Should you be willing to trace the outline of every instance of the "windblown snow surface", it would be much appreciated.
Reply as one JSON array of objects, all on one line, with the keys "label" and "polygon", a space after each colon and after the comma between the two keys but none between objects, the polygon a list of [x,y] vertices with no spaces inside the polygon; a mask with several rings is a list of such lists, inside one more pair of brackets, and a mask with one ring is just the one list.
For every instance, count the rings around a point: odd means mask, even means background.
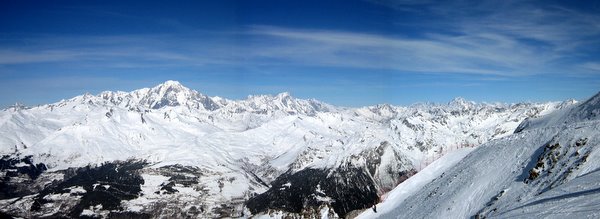
[{"label": "windblown snow surface", "polygon": [[[443,158],[435,162],[445,162],[448,170],[438,171],[428,170],[439,165],[435,163],[401,184],[389,194],[384,202],[379,205],[378,209],[381,213],[376,214],[368,210],[362,213],[361,218],[547,218],[600,218],[600,131],[600,93],[586,101],[571,108],[567,108],[537,119],[528,119],[517,129],[517,133],[485,143],[454,165],[455,160]],[[413,181],[429,181],[432,172],[440,175],[424,185],[415,185]]]},{"label": "windblown snow surface", "polygon": [[[383,104],[369,107],[353,108],[336,107],[316,100],[297,99],[288,94],[250,96],[243,100],[230,100],[218,97],[210,97],[185,87],[176,81],[168,81],[155,87],[126,92],[105,91],[97,95],[86,94],[56,103],[31,107],[16,106],[0,111],[0,147],[3,190],[0,194],[0,212],[18,217],[78,217],[83,216],[114,217],[148,216],[155,217],[198,217],[203,218],[265,216],[314,217],[318,216],[339,217],[351,216],[353,211],[367,208],[389,191],[440,156],[453,151],[462,156],[469,148],[485,144],[455,166],[408,198],[393,210],[381,209],[388,216],[396,215],[447,216],[473,216],[483,209],[485,215],[494,215],[502,209],[509,215],[510,202],[498,201],[491,206],[500,208],[493,213],[483,208],[492,196],[505,189],[518,190],[510,182],[539,193],[550,183],[557,186],[594,171],[595,122],[570,122],[575,118],[590,118],[586,113],[566,113],[562,124],[549,125],[535,119],[561,109],[571,109],[576,101],[508,104],[496,103],[475,103],[458,98],[446,104],[417,104],[405,107]],[[570,174],[554,176],[565,171],[540,169],[540,176],[527,184],[523,182],[545,145],[553,143],[552,139],[559,143],[561,156],[572,155],[574,160],[563,161],[568,167],[580,163]],[[432,186],[462,172],[490,180],[478,182],[482,190],[466,189],[471,180],[454,181],[457,188],[432,190],[443,185]],[[442,202],[441,194],[463,195],[469,199],[446,204],[443,208],[424,209],[420,214],[414,214],[420,202],[427,203]],[[588,137],[586,145],[572,150],[573,141]],[[423,174],[436,168],[448,168],[440,163],[424,169]],[[495,160],[475,160],[480,156],[501,157]],[[533,201],[534,195],[521,197],[522,201]],[[517,211],[523,211],[536,207],[535,203]],[[520,123],[523,130],[513,135]],[[517,175],[509,180],[508,173]],[[588,162],[578,162],[585,156]],[[430,197],[420,198],[426,192]],[[505,197],[512,197],[507,190]]]},{"label": "windblown snow surface", "polygon": [[425,168],[399,185],[383,197],[383,201],[379,204],[377,204],[377,212],[369,210],[364,211],[364,212],[356,217],[357,219],[366,218],[374,218],[382,214],[387,214],[394,210],[398,206],[399,206],[409,197],[420,191],[425,185],[441,175],[451,167],[453,166],[461,160],[475,148],[462,148],[447,154],[436,160]]}]

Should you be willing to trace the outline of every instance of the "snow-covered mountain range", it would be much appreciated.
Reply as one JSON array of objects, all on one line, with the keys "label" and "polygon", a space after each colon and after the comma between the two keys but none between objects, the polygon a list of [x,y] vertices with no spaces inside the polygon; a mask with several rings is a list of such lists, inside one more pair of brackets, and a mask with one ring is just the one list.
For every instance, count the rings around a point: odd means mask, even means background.
[{"label": "snow-covered mountain range", "polygon": [[583,103],[556,111],[544,117],[526,120],[516,130],[515,134],[485,143],[470,153],[451,153],[400,185],[388,194],[387,198],[379,207],[379,213],[365,211],[358,218],[596,218],[600,217],[600,141],[600,92]]},{"label": "snow-covered mountain range", "polygon": [[[168,81],[155,87],[126,92],[105,91],[97,95],[86,94],[55,103],[30,108],[21,106],[11,107],[0,112],[0,152],[3,156],[1,168],[3,173],[0,212],[7,215],[26,217],[57,216],[71,217],[94,216],[114,217],[125,216],[174,217],[263,217],[327,215],[331,217],[347,217],[378,202],[382,196],[438,158],[449,153],[483,145],[464,159],[469,160],[491,153],[492,147],[498,154],[507,153],[507,164],[516,159],[526,159],[519,153],[529,153],[525,144],[554,144],[552,136],[569,129],[554,127],[559,124],[566,126],[598,119],[598,107],[592,99],[581,104],[571,100],[562,102],[503,104],[476,103],[457,98],[446,104],[419,104],[403,107],[384,104],[359,108],[336,107],[316,100],[297,99],[288,94],[250,96],[244,100],[230,100],[218,97],[210,97],[185,87],[176,81]],[[463,213],[456,216],[489,215],[494,208],[470,208]],[[569,145],[580,138],[566,134],[572,137],[554,139],[561,145]],[[471,170],[466,165],[462,161],[451,171]],[[462,190],[450,187],[448,192],[438,192],[433,194],[456,194]],[[494,202],[491,206],[500,206],[507,210],[510,203]],[[541,178],[546,177],[547,167],[539,169]],[[416,201],[429,202],[436,199],[417,197]],[[471,168],[488,165],[483,161],[477,162]],[[524,168],[530,165],[526,160],[518,160]],[[590,172],[580,171],[569,179]],[[509,171],[517,171],[522,166],[513,166]],[[563,147],[561,153],[575,153]],[[439,211],[425,209],[433,216]],[[531,179],[530,184],[545,184]],[[547,187],[536,187],[538,192]],[[589,136],[587,142],[595,143]]]}]

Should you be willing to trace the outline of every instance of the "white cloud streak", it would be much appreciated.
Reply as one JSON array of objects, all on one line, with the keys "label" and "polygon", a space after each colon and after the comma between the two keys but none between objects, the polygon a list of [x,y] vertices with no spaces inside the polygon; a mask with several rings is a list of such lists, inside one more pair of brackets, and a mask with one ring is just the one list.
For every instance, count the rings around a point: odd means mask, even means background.
[{"label": "white cloud streak", "polygon": [[[452,31],[448,32],[425,31],[421,37],[411,37],[399,35],[382,35],[343,31],[336,31],[317,29],[299,29],[270,26],[252,26],[235,33],[210,33],[204,32],[185,35],[144,35],[93,37],[44,37],[31,40],[28,47],[0,46],[0,65],[18,65],[34,63],[65,63],[91,66],[98,65],[119,68],[131,68],[185,66],[257,67],[264,66],[307,66],[390,70],[409,73],[472,74],[511,77],[528,75],[591,72],[598,72],[597,62],[591,60],[599,51],[588,52],[581,49],[597,44],[600,38],[600,16],[582,13],[559,7],[534,7],[530,4],[508,1],[495,8],[486,1],[473,5],[463,3],[459,1],[440,4],[423,4],[426,12],[438,17],[439,21],[424,21],[426,26],[441,26]],[[380,1],[379,4],[389,4],[399,10],[406,4],[414,11],[414,1],[408,1],[398,4],[391,1]],[[475,17],[468,14],[480,14]]]},{"label": "white cloud streak", "polygon": [[475,74],[510,75],[525,75],[538,73],[546,63],[551,61],[551,57],[537,55],[539,49],[522,43],[502,35],[489,33],[483,34],[461,36],[433,35],[421,39],[397,38],[357,33],[311,30],[298,30],[273,27],[254,27],[254,33],[275,38],[276,43],[264,48],[261,52],[254,54],[265,57],[286,59],[290,62],[309,63],[328,66],[388,69],[407,72],[446,73]]}]

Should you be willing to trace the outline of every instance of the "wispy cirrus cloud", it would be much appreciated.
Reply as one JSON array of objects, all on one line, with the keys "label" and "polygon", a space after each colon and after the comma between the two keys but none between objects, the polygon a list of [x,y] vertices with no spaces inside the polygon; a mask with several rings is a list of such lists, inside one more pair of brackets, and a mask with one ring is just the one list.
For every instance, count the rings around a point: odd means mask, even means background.
[{"label": "wispy cirrus cloud", "polygon": [[[6,45],[0,46],[0,65],[25,65],[45,63],[54,64],[64,64],[72,66],[78,66],[83,65],[91,67],[95,66],[110,67],[145,67],[168,66],[184,66],[220,63],[218,52],[226,47],[226,45],[213,46],[211,42],[200,43],[199,41],[191,39],[185,39],[180,36],[172,35],[161,35],[142,34],[138,35],[93,36],[74,36],[46,35],[21,39],[17,45]],[[214,56],[208,56],[211,52]]]},{"label": "wispy cirrus cloud", "polygon": [[[597,69],[594,64],[599,52],[593,46],[600,44],[600,16],[551,5],[545,6],[533,5],[528,2],[516,1],[495,2],[485,1],[476,2],[448,1],[437,4],[419,1],[375,1],[375,3],[393,8],[404,14],[402,9],[407,7],[414,13],[429,17],[418,24],[427,27],[415,35],[369,33],[347,30],[312,29],[262,25],[250,25],[233,32],[209,32],[195,30],[190,26],[179,25],[181,29],[190,29],[178,34],[154,34],[91,36],[42,36],[20,39],[26,43],[16,44],[1,44],[0,49],[0,65],[25,65],[31,63],[61,63],[73,66],[128,68],[174,67],[179,66],[233,68],[239,67],[254,68],[269,66],[292,68],[299,66],[344,68],[370,70],[374,69],[410,73],[485,75],[512,77],[545,74],[563,74],[596,73]],[[390,20],[400,26],[417,24],[413,21],[406,23],[400,19]]]},{"label": "wispy cirrus cloud", "polygon": [[[557,73],[571,74],[582,73],[592,73],[581,67],[584,62],[596,60],[599,54],[600,36],[600,15],[591,11],[582,10],[551,2],[529,1],[448,1],[438,2],[388,1],[384,0],[374,2],[397,10],[400,15],[408,10],[415,16],[425,17],[421,22],[412,22],[406,23],[401,19],[395,20],[398,26],[419,26],[425,27],[423,33],[430,36],[437,35],[428,39],[433,41],[468,46],[474,54],[487,56],[496,63],[505,65],[508,74],[512,74],[510,70],[517,68],[530,74]],[[469,58],[463,61],[469,62]]]},{"label": "wispy cirrus cloud", "polygon": [[47,39],[37,39],[38,48],[22,48],[16,47],[0,48],[0,65],[38,63],[62,63],[77,65],[129,68],[168,66],[222,66],[226,67],[245,66],[308,66],[390,70],[408,73],[465,74],[513,76],[552,73],[556,73],[556,69],[575,69],[580,63],[556,67],[556,62],[570,57],[577,49],[571,48],[556,41],[544,41],[538,44],[527,43],[518,36],[514,36],[498,31],[474,31],[462,34],[449,34],[430,33],[420,38],[401,37],[342,31],[286,28],[271,26],[252,26],[234,35],[250,37],[242,42],[199,40],[192,38],[181,38],[175,35],[148,36],[144,35],[130,36],[117,36],[103,39],[80,37],[75,37],[72,43],[54,44],[60,46],[45,46]]},{"label": "wispy cirrus cloud", "polygon": [[586,62],[581,65],[582,68],[584,68],[594,71],[600,72],[600,62]]},{"label": "wispy cirrus cloud", "polygon": [[63,61],[76,58],[79,54],[69,51],[54,50],[36,51],[26,51],[11,49],[7,49],[5,50],[0,50],[0,65],[5,64],[23,64],[45,62],[56,62]]},{"label": "wispy cirrus cloud", "polygon": [[549,55],[544,55],[544,49],[526,44],[507,36],[494,33],[481,33],[466,35],[452,35],[430,34],[422,38],[392,37],[369,34],[333,31],[288,29],[284,28],[259,26],[253,28],[252,33],[273,38],[269,46],[264,46],[261,51],[252,54],[275,59],[283,59],[291,63],[302,64],[302,63],[343,67],[388,69],[405,72],[498,75],[512,76],[536,74],[547,71],[545,66],[557,57]]}]

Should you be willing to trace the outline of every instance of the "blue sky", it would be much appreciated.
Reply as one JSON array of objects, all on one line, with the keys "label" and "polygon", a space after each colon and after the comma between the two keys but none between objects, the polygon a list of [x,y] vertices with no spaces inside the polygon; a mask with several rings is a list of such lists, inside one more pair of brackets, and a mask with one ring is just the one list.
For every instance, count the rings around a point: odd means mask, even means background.
[{"label": "blue sky", "polygon": [[600,90],[600,1],[420,1],[409,0],[323,1],[225,1],[173,1],[165,4],[146,1],[0,1],[0,108],[18,102],[33,105],[54,102],[88,92],[94,94],[106,90],[130,90],[153,86],[166,80],[177,80],[189,87],[207,95],[238,99],[254,94],[274,94],[286,91],[299,98],[315,98],[339,106],[361,106],[385,103],[407,105],[417,102],[446,102],[458,96],[474,101],[499,102],[541,101],[588,98]]}]

